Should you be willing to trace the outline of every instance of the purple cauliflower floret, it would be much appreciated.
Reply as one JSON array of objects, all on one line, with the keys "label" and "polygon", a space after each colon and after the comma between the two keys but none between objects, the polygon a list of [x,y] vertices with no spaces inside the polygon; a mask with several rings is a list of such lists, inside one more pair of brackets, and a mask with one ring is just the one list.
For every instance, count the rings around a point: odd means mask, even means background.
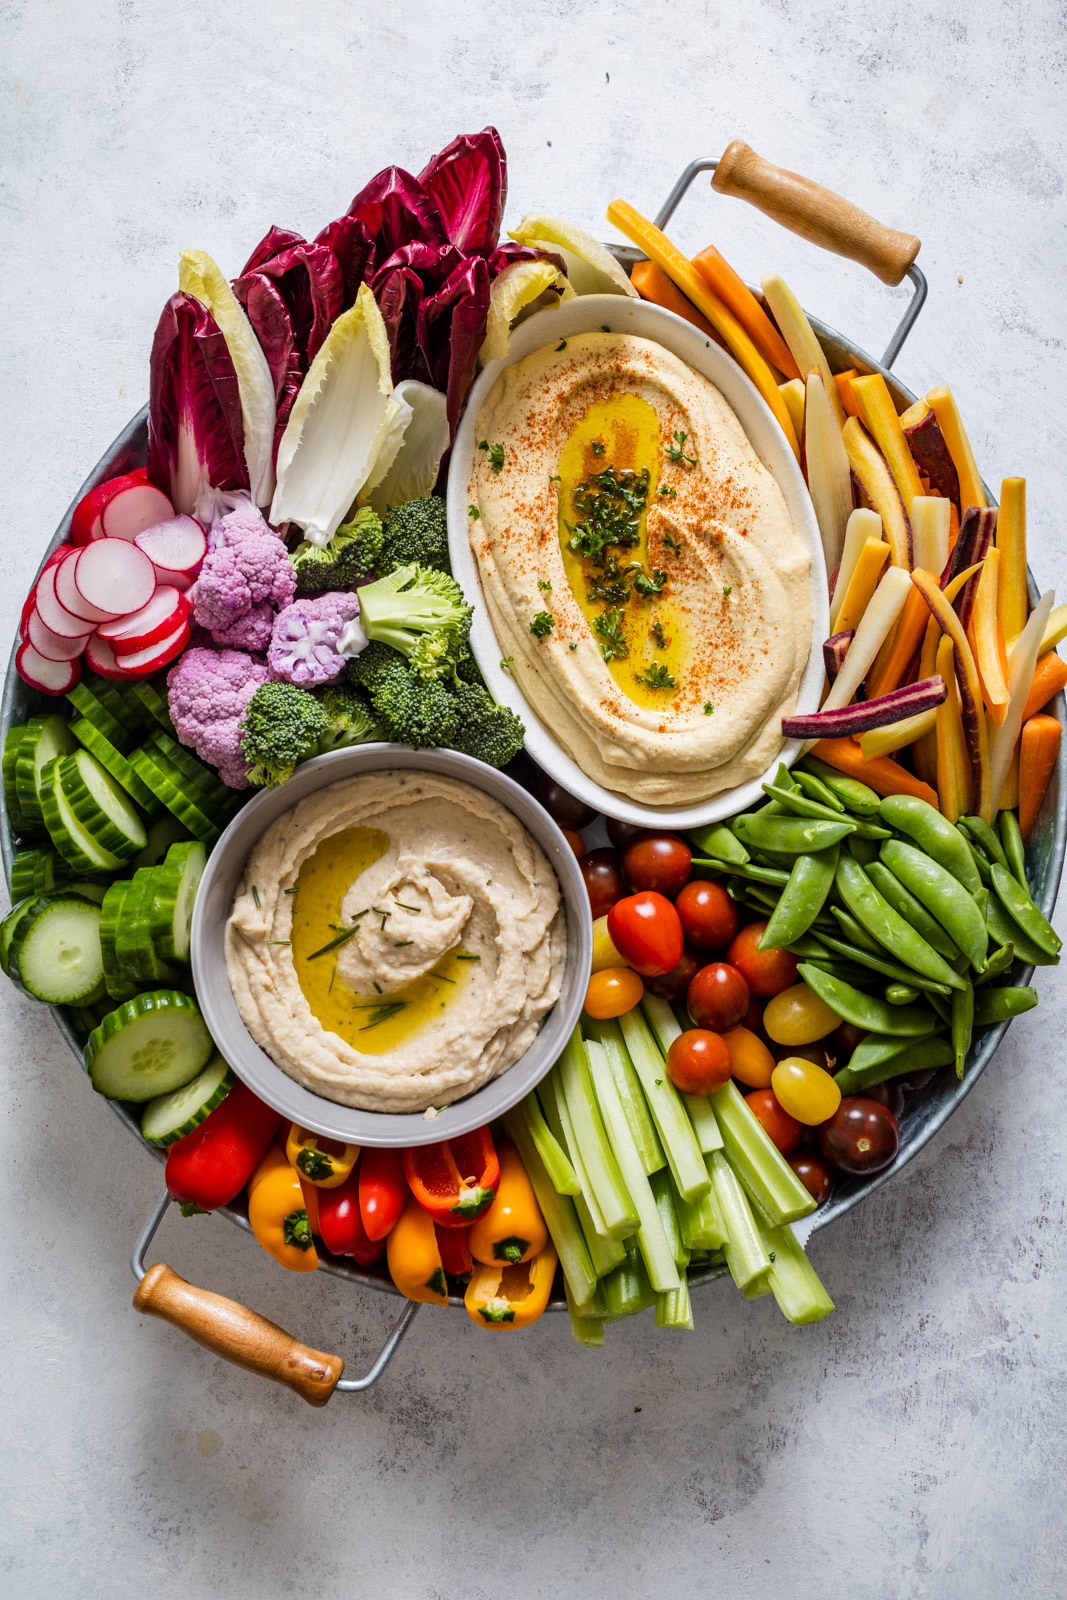
[{"label": "purple cauliflower floret", "polygon": [[349,592],[330,592],[313,599],[300,599],[279,612],[274,622],[273,633],[268,651],[268,661],[272,678],[307,688],[330,682],[339,676],[349,656],[356,654],[368,642],[358,621],[360,605],[357,594]]},{"label": "purple cauliflower floret", "polygon": [[179,740],[217,770],[223,782],[234,789],[248,788],[248,765],[241,746],[240,729],[249,700],[259,686],[269,680],[270,674],[263,659],[231,649],[215,650],[195,646],[186,650],[168,676],[168,706]]},{"label": "purple cauliflower floret", "polygon": [[268,643],[274,611],[291,603],[296,591],[296,575],[284,543],[255,508],[244,503],[221,519],[213,531],[213,544],[189,593],[195,622],[210,631],[216,645],[262,651]]}]

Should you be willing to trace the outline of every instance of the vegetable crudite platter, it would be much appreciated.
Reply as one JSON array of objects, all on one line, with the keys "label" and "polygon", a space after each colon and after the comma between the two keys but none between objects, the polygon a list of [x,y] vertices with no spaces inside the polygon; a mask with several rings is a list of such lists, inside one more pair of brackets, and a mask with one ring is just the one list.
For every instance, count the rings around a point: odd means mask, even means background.
[{"label": "vegetable crudite platter", "polygon": [[[617,199],[606,215],[628,243],[605,245],[548,212],[530,212],[502,239],[507,167],[497,133],[458,137],[417,176],[389,167],[312,240],[273,226],[232,280],[202,251],[186,251],[151,347],[148,403],[109,448],[59,527],[24,606],[3,695],[4,858],[13,908],[0,926],[0,966],[53,1013],[94,1087],[165,1170],[165,1184],[134,1247],[135,1306],[318,1405],[378,1381],[423,1302],[463,1308],[482,1331],[510,1332],[565,1309],[576,1341],[592,1348],[646,1307],[665,1336],[695,1327],[694,1288],[722,1277],[804,1325],[834,1310],[803,1249],[810,1235],[888,1180],[934,1135],[987,1065],[1010,1020],[1038,1003],[1032,970],[1060,959],[1050,921],[1067,838],[1063,729],[1067,611],[1028,574],[1025,479],[985,485],[950,388],[911,395],[890,369],[926,297],[917,241],[739,144],[685,169],[654,222]],[[145,1256],[170,1204],[190,1218],[221,1211],[292,1272],[322,1270],[404,1297],[405,1309],[365,1375]],[[915,292],[881,362],[807,314],[779,275],[749,289],[713,244],[688,259],[664,232],[683,194],[706,171],[716,192],[752,202],[789,229]]]}]

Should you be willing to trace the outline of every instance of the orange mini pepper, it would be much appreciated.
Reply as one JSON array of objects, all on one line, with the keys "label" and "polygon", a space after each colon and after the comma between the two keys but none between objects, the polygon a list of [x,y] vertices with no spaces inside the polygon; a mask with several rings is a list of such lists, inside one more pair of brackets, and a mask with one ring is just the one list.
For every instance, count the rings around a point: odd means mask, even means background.
[{"label": "orange mini pepper", "polygon": [[447,1305],[448,1299],[446,1280],[433,1219],[412,1195],[388,1236],[386,1247],[387,1261],[391,1277],[399,1292],[411,1301]]},{"label": "orange mini pepper", "polygon": [[298,1272],[314,1271],[318,1265],[306,1201],[299,1174],[277,1144],[271,1144],[249,1182],[248,1215],[252,1231],[260,1245],[287,1269]]},{"label": "orange mini pepper", "polygon": [[558,1260],[555,1249],[549,1244],[531,1260],[520,1264],[497,1262],[494,1266],[476,1262],[464,1298],[465,1307],[472,1320],[482,1327],[499,1330],[528,1326],[542,1315],[548,1304]]}]

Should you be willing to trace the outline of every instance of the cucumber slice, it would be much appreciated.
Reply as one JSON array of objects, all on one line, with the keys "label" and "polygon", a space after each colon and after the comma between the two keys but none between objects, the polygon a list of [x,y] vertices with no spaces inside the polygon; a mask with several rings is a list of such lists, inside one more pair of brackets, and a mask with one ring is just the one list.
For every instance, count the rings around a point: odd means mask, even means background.
[{"label": "cucumber slice", "polygon": [[190,837],[189,832],[172,813],[166,811],[148,827],[146,847],[131,861],[132,868],[137,868],[157,865],[164,859],[172,844],[186,840]]},{"label": "cucumber slice", "polygon": [[[114,689],[108,686],[99,693],[88,687],[84,678],[67,692],[67,697],[82,719],[94,726],[115,749],[124,754],[134,741],[134,731],[123,719],[123,707],[121,698]],[[72,723],[72,732],[76,730]]]},{"label": "cucumber slice", "polygon": [[69,1008],[69,1018],[74,1028],[82,1037],[83,1049],[86,1038],[112,1008],[111,1000],[105,999],[88,1005]]},{"label": "cucumber slice", "polygon": [[207,860],[206,847],[197,840],[173,845],[169,851],[164,864],[151,870],[156,874],[154,894],[149,910],[152,943],[165,961],[189,964],[191,924],[195,897]]},{"label": "cucumber slice", "polygon": [[77,895],[99,905],[103,904],[108,885],[84,880],[71,880],[63,884],[63,891],[65,895]]},{"label": "cucumber slice", "polygon": [[192,834],[210,847],[216,842],[221,830],[203,811],[199,803],[201,796],[192,796],[182,787],[175,768],[168,770],[164,764],[164,758],[153,748],[146,744],[133,750],[129,759],[135,770],[152,791]]},{"label": "cucumber slice", "polygon": [[88,751],[80,749],[71,755],[62,757],[57,764],[56,781],[72,811],[99,846],[126,861],[144,847],[147,837],[140,817],[131,799]]},{"label": "cucumber slice", "polygon": [[16,767],[19,750],[26,730],[22,724],[9,729],[4,741],[2,765],[4,801],[13,835],[18,838],[34,830],[24,815],[18,798],[16,784]]},{"label": "cucumber slice", "polygon": [[184,1087],[150,1101],[143,1112],[141,1123],[142,1137],[150,1143],[165,1147],[193,1131],[228,1094],[235,1081],[233,1073],[221,1055],[217,1051],[201,1073]]},{"label": "cucumber slice", "polygon": [[70,725],[71,732],[83,747],[87,749],[121,787],[149,816],[153,816],[163,809],[161,803],[135,772],[122,752],[90,721],[82,716],[73,720]]},{"label": "cucumber slice", "polygon": [[144,720],[144,726],[150,726],[155,722],[169,737],[175,737],[175,729],[169,714],[165,693],[165,679],[158,679],[158,683],[164,686],[162,693],[151,681],[143,680],[124,687],[124,696],[135,706]]},{"label": "cucumber slice", "polygon": [[119,857],[100,847],[74,814],[56,779],[57,770],[63,758],[58,758],[44,768],[41,777],[41,803],[47,830],[59,852],[76,872],[86,875],[113,873],[121,869],[123,864]]},{"label": "cucumber slice", "polygon": [[102,951],[99,933],[101,908],[81,898],[41,895],[17,926],[10,944],[9,959],[12,979],[38,1000],[54,1004],[88,1005],[104,994]]},{"label": "cucumber slice", "polygon": [[[115,722],[126,731],[125,741],[122,747],[124,751],[154,725],[152,717],[136,698],[131,697],[125,685],[117,681],[106,679],[94,673],[84,672],[80,682],[107,711]],[[68,696],[76,706],[75,691],[71,691]],[[89,711],[82,711],[83,715],[89,716]]]},{"label": "cucumber slice", "polygon": [[0,925],[0,968],[6,976],[11,976],[11,971],[9,955],[14,935],[20,922],[34,906],[37,896],[31,896],[14,905]]},{"label": "cucumber slice", "polygon": [[136,993],[138,986],[132,974],[127,971],[120,960],[117,947],[119,929],[122,924],[124,903],[132,886],[132,879],[119,879],[108,888],[101,906],[100,934],[105,982],[108,994],[115,1001],[129,1000]]},{"label": "cucumber slice", "polygon": [[214,1051],[213,1043],[195,999],[180,992],[165,989],[139,995],[109,1013],[92,1033],[85,1046],[85,1062],[94,1090],[111,1098],[143,1102],[185,1086],[203,1070]]},{"label": "cucumber slice", "polygon": [[141,986],[174,982],[178,975],[164,960],[153,939],[152,909],[162,867],[139,869],[134,875],[123,904],[116,937],[116,953],[119,972],[122,977]]},{"label": "cucumber slice", "polygon": [[220,810],[228,813],[236,797],[236,792],[221,782],[215,773],[188,750],[164,734],[154,734],[146,742],[158,755],[165,767],[174,769],[177,775],[176,782],[190,793],[207,815],[214,817]]},{"label": "cucumber slice", "polygon": [[44,716],[34,717],[27,722],[17,756],[15,771],[16,792],[23,815],[29,822],[38,823],[44,821],[40,795],[41,775],[45,766],[57,756],[62,756],[76,749],[76,743],[64,718],[55,713]]},{"label": "cucumber slice", "polygon": [[32,895],[45,893],[66,883],[69,876],[69,866],[57,852],[47,848],[33,848],[17,852],[12,862],[10,878],[10,889],[12,901],[18,901]]}]

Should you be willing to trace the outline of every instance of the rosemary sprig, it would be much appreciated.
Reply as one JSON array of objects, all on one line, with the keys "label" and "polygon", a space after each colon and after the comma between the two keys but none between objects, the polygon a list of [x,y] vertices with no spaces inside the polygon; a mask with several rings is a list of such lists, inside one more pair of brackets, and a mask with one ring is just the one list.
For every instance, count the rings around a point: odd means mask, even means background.
[{"label": "rosemary sprig", "polygon": [[351,927],[307,957],[308,961],[313,960],[339,947],[359,931],[357,927]]}]

